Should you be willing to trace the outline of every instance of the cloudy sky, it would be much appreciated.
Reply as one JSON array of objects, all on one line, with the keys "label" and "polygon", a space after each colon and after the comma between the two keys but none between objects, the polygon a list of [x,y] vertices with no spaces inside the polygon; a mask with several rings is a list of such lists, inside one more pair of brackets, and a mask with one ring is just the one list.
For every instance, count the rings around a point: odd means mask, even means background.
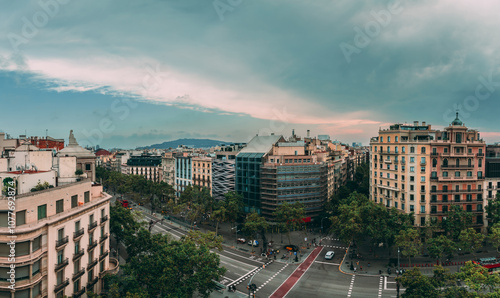
[{"label": "cloudy sky", "polygon": [[290,135],[293,127],[300,136],[310,129],[313,135],[328,134],[334,139],[367,144],[380,128],[396,122],[426,121],[436,127],[443,127],[453,119],[455,110],[460,110],[462,120],[470,127],[479,129],[487,142],[500,141],[498,110],[500,106],[500,22],[498,1],[414,1],[250,0],[198,0],[86,1],[64,0],[18,1],[0,0],[0,96],[1,106],[0,129],[14,136],[23,134],[44,136],[47,129],[50,136],[67,139],[71,128],[81,144],[129,148],[186,137],[210,138],[228,141],[247,141],[254,135],[272,133]]}]

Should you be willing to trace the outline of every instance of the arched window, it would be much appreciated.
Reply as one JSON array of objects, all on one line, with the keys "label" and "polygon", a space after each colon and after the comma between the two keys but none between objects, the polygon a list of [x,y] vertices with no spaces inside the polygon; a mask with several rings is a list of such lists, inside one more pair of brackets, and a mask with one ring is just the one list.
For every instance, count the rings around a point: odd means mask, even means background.
[{"label": "arched window", "polygon": [[471,167],[472,165],[472,160],[470,159],[468,159],[468,166]]},{"label": "arched window", "polygon": [[437,159],[433,159],[432,162],[432,167],[436,167],[437,165]]},{"label": "arched window", "polygon": [[425,147],[421,147],[421,153],[424,154],[426,153],[426,148]]},{"label": "arched window", "polygon": [[449,160],[445,159],[443,161],[443,167],[447,167],[448,165],[448,161]]}]

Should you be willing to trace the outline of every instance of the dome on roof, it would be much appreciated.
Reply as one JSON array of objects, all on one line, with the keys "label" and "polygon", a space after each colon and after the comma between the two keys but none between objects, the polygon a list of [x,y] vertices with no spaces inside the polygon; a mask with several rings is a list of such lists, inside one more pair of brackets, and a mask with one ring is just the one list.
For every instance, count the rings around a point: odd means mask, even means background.
[{"label": "dome on roof", "polygon": [[73,134],[73,130],[71,130],[70,133],[68,146],[59,151],[57,155],[60,156],[73,156],[87,158],[94,158],[95,154],[90,151],[86,149],[85,149],[78,144]]},{"label": "dome on roof", "polygon": [[462,121],[458,118],[458,111],[456,114],[456,117],[451,124],[454,125],[461,126],[463,125]]}]

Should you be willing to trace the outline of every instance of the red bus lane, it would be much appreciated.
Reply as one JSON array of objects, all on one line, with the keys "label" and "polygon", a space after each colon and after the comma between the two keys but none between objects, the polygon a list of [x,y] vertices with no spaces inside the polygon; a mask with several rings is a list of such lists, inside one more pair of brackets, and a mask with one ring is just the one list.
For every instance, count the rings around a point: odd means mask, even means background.
[{"label": "red bus lane", "polygon": [[280,298],[285,296],[293,287],[300,279],[310,267],[320,253],[323,248],[324,247],[320,246],[315,248],[307,258],[289,277],[270,297],[273,298]]}]

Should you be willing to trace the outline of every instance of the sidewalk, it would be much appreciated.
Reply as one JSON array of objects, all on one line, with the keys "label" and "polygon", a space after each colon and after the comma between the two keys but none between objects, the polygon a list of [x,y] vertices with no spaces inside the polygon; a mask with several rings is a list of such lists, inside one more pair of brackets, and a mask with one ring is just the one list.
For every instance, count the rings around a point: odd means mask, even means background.
[{"label": "sidewalk", "polygon": [[[398,253],[390,255],[387,249],[383,248],[370,249],[369,244],[361,242],[356,248],[350,247],[346,254],[345,258],[340,267],[340,271],[347,274],[368,275],[372,275],[397,276],[396,271],[398,264]],[[400,268],[404,270],[408,270],[414,267],[419,268],[424,275],[433,276],[434,265],[438,264],[436,259],[428,257],[419,256],[411,259],[411,265],[410,267],[408,257],[404,257],[400,254],[399,260]],[[479,258],[497,256],[496,251],[486,246],[480,253],[471,254],[455,255],[453,259],[446,263],[441,265],[451,273],[459,272],[460,268],[465,262]],[[351,262],[357,271],[351,270]],[[388,275],[388,268],[392,270]],[[358,253],[361,257],[357,257]]]}]

